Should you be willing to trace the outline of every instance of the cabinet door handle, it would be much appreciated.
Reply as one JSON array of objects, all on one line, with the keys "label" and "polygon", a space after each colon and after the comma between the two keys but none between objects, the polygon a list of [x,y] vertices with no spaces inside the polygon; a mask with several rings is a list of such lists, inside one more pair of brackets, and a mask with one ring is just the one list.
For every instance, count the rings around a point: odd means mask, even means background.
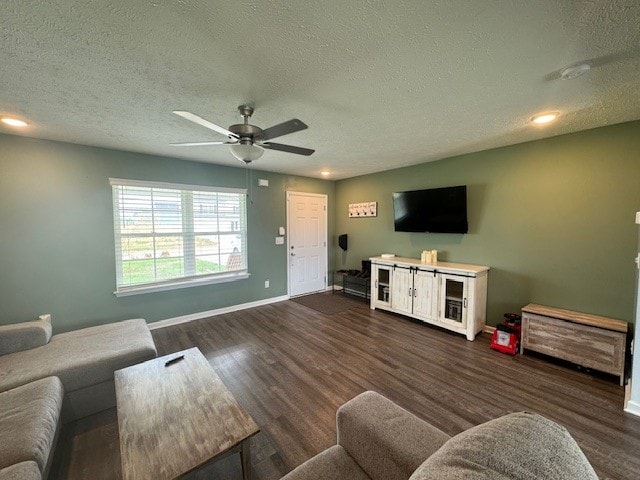
[{"label": "cabinet door handle", "polygon": [[409,295],[411,298],[412,294],[412,288],[409,288]]},{"label": "cabinet door handle", "polygon": [[376,280],[375,283],[375,287],[377,290],[378,286],[378,280]]},{"label": "cabinet door handle", "polygon": [[467,298],[464,298],[463,303],[464,308],[467,308]]}]

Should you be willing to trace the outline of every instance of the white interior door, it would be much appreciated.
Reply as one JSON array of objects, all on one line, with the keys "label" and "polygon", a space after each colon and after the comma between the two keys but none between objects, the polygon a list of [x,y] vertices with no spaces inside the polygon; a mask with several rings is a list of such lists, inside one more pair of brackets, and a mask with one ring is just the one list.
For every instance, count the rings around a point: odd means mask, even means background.
[{"label": "white interior door", "polygon": [[288,240],[287,247],[289,290],[289,296],[301,295],[326,289],[327,261],[328,257],[327,248],[327,195],[293,192],[287,192],[287,210]]}]

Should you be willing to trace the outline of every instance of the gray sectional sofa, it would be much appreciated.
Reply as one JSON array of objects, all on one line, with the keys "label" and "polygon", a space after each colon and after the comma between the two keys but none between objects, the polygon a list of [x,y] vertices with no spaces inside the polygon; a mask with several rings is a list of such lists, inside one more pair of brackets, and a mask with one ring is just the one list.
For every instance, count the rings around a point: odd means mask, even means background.
[{"label": "gray sectional sofa", "polygon": [[340,407],[337,413],[337,444],[315,456],[285,476],[282,480],[310,480],[321,479],[344,480],[533,480],[538,479],[597,480],[597,476],[581,449],[565,428],[537,414],[522,412],[510,414],[474,427],[453,437],[415,416],[379,394],[369,391],[361,394]]},{"label": "gray sectional sofa", "polygon": [[44,316],[38,321],[0,327],[0,480],[46,478],[62,422],[68,422],[115,406],[114,371],[154,358],[158,354],[145,320],[136,319],[77,330],[52,336],[50,317]]}]

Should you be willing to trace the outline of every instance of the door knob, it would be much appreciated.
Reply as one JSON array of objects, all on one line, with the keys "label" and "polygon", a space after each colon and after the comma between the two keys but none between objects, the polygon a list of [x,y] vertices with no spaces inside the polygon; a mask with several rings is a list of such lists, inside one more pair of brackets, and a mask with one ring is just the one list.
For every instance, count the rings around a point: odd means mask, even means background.
[{"label": "door knob", "polygon": [[292,251],[291,256],[295,256],[295,252],[294,254]]}]

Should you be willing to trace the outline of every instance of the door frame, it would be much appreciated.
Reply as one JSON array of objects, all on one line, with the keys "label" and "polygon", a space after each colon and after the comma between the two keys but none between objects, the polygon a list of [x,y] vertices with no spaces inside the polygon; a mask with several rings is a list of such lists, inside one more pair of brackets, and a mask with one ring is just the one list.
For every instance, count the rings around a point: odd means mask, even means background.
[{"label": "door frame", "polygon": [[299,195],[323,198],[325,199],[324,222],[325,227],[324,250],[325,263],[324,268],[324,289],[327,290],[328,286],[328,204],[328,195],[314,193],[294,191],[286,191],[286,236],[286,250],[285,254],[287,278],[287,296],[290,297],[291,287],[290,283],[291,277],[291,268],[289,258],[289,253],[291,248],[290,241],[291,236],[290,213],[290,199],[292,196]]}]

